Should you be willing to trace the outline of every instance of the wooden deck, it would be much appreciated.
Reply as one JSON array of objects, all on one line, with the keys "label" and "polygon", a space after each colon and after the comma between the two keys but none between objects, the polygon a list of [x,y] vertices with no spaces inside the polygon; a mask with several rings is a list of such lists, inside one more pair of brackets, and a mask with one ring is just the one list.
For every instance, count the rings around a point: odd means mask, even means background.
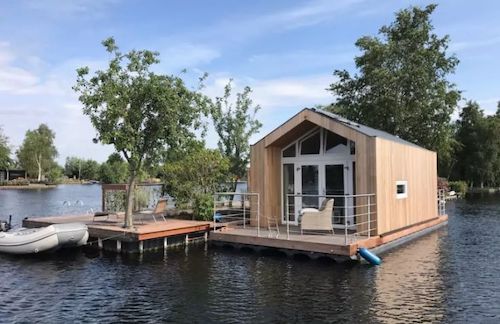
[{"label": "wooden deck", "polygon": [[30,228],[46,226],[53,224],[79,222],[87,224],[90,238],[107,239],[113,237],[117,240],[128,242],[135,242],[168,237],[183,235],[200,232],[208,232],[210,229],[210,222],[170,219],[164,220],[157,217],[156,223],[151,216],[141,215],[142,219],[138,217],[134,217],[134,226],[131,228],[123,228],[124,221],[122,213],[118,215],[112,215],[108,218],[104,216],[95,217],[95,222],[92,215],[75,215],[61,216],[30,218],[23,220],[23,226]]},{"label": "wooden deck", "polygon": [[447,221],[448,217],[445,215],[419,224],[383,235],[378,235],[370,238],[364,237],[357,237],[356,241],[351,238],[346,245],[345,236],[340,234],[310,235],[302,235],[296,232],[288,234],[280,226],[280,233],[277,237],[277,230],[270,231],[261,228],[259,237],[257,234],[257,228],[248,226],[247,228],[238,227],[236,228],[226,228],[210,234],[210,240],[224,244],[237,245],[245,245],[263,248],[271,248],[290,251],[297,253],[316,254],[333,257],[348,259],[356,256],[358,248],[363,247],[372,248],[377,247],[429,228],[434,227],[442,223]]}]

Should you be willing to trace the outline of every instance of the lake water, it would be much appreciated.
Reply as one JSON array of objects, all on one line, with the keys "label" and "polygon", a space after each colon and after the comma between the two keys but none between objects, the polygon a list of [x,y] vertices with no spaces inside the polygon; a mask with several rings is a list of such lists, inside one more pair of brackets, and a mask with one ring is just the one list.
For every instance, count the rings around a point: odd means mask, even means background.
[{"label": "lake water", "polygon": [[[448,226],[384,255],[382,265],[378,267],[296,259],[280,256],[236,251],[197,245],[157,254],[131,257],[103,254],[93,251],[73,251],[30,257],[0,256],[0,322],[28,322],[58,323],[79,322],[132,322],[137,323],[172,322],[309,322],[406,323],[411,322],[500,323],[500,204],[498,195],[484,198],[452,202],[446,207],[450,216]],[[0,190],[0,219],[14,214],[14,222],[19,223],[25,216],[79,213],[100,207],[100,186],[61,186],[56,189],[34,191]]]}]

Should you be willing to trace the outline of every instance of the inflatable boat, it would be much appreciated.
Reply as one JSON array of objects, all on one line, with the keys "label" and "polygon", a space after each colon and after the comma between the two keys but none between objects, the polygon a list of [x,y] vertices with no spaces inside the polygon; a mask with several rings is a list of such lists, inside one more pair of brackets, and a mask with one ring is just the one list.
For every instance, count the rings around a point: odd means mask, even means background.
[{"label": "inflatable boat", "polygon": [[23,228],[6,232],[0,232],[0,252],[14,254],[30,254],[53,250],[60,248],[81,246],[86,244],[89,236],[87,226],[82,223],[68,223],[66,224],[55,224],[45,227],[29,229]]}]

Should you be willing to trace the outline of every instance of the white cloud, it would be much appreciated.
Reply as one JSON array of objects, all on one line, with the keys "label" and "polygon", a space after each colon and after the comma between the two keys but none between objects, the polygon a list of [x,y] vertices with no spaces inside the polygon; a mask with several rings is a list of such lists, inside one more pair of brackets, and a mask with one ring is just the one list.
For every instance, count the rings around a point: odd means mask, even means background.
[{"label": "white cloud", "polygon": [[[256,117],[264,124],[260,132],[251,138],[251,143],[256,141],[305,107],[312,107],[318,104],[326,104],[332,102],[333,98],[331,94],[325,89],[334,81],[333,76],[326,74],[297,77],[280,78],[259,80],[245,77],[233,77],[233,94],[237,92],[241,92],[244,86],[250,86],[253,91],[251,97],[255,105],[260,104],[261,108]],[[231,78],[228,74],[223,73],[208,80],[207,86],[204,90],[205,94],[213,98],[222,95],[224,87]],[[207,144],[211,147],[215,147],[217,140],[215,132],[211,128],[207,135]]]},{"label": "white cloud", "polygon": [[17,66],[16,63],[17,58],[16,54],[9,44],[10,43],[2,42],[0,44],[0,92],[16,92],[20,89],[25,89],[34,86],[39,82],[39,78],[34,74],[27,70]]},{"label": "white cloud", "polygon": [[498,37],[491,37],[484,39],[478,39],[462,41],[452,42],[450,46],[450,51],[454,52],[458,52],[467,50],[494,46],[500,44],[500,36]]},{"label": "white cloud", "polygon": [[186,69],[190,69],[200,65],[207,64],[220,57],[220,53],[215,49],[208,46],[198,44],[186,43],[182,43],[172,46],[165,47],[160,49],[160,62],[159,67],[167,70],[171,72],[186,68]]},{"label": "white cloud", "polygon": [[117,4],[119,0],[69,0],[71,1],[63,0],[46,0],[42,1],[36,0],[31,0],[26,2],[26,8],[37,11],[53,18],[66,19],[85,14],[86,17],[91,16],[95,17],[102,14],[102,10],[111,5]]}]

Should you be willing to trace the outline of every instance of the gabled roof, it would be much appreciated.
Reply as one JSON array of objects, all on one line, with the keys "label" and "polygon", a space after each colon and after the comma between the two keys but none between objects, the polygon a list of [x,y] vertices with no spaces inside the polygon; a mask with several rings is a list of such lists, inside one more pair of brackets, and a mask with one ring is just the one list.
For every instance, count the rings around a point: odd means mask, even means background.
[{"label": "gabled roof", "polygon": [[315,108],[305,108],[318,113],[328,117],[337,121],[343,124],[348,127],[368,136],[373,137],[378,137],[395,142],[416,147],[423,148],[408,141],[404,140],[397,136],[391,134],[384,131],[372,128],[349,120],[336,114],[319,109]]},{"label": "gabled roof", "polygon": [[389,133],[360,124],[349,120],[339,115],[319,109],[315,108],[305,108],[262,138],[259,142],[269,137],[276,136],[281,128],[286,128],[287,123],[288,124],[305,112],[311,112],[322,116],[335,121],[343,125],[348,128],[353,130],[363,135],[370,137],[376,137],[406,145],[423,149],[427,150],[426,149],[415,144],[402,139],[397,136],[393,135]]}]

